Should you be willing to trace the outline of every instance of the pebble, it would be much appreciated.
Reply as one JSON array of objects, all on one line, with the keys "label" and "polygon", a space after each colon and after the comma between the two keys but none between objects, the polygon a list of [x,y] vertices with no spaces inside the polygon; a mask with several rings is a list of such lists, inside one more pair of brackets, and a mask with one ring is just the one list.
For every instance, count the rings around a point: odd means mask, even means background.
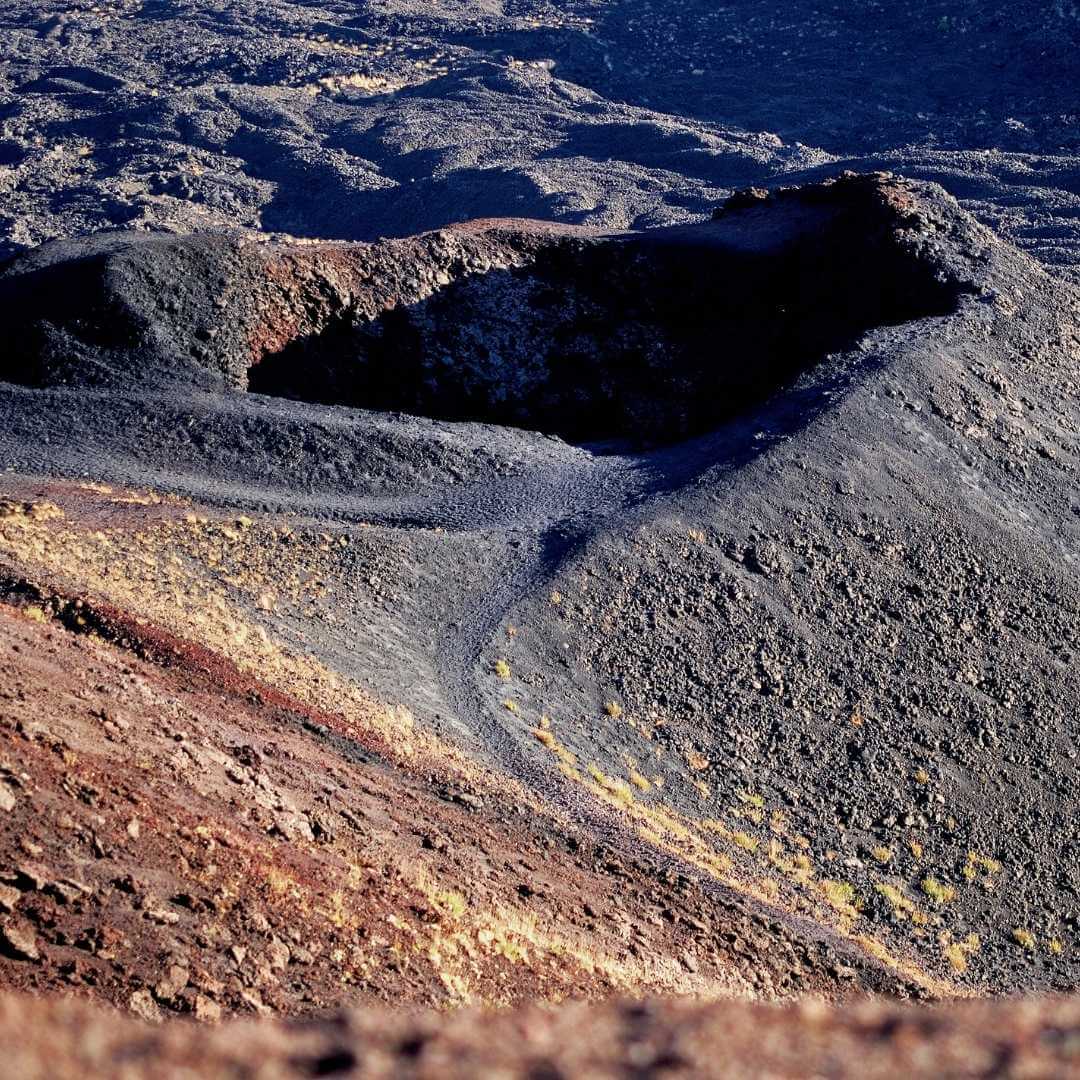
[{"label": "pebble", "polygon": [[154,989],[154,996],[164,1002],[171,1002],[189,983],[189,973],[187,968],[178,964],[172,964],[168,969],[167,973],[157,984]]},{"label": "pebble", "polygon": [[34,930],[28,923],[20,919],[15,919],[5,924],[0,930],[0,942],[4,947],[4,951],[16,959],[30,961],[38,961],[41,956]]},{"label": "pebble", "polygon": [[146,1021],[154,1023],[160,1022],[162,1018],[161,1011],[148,990],[143,989],[133,993],[129,999],[129,1009],[136,1015]]}]

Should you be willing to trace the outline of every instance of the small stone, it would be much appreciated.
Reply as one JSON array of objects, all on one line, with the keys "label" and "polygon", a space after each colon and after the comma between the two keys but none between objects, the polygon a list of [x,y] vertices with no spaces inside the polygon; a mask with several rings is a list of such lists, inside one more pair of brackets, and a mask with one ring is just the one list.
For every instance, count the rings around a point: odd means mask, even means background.
[{"label": "small stone", "polygon": [[283,970],[288,964],[291,957],[291,952],[288,946],[278,938],[274,937],[267,948],[267,958],[272,970]]},{"label": "small stone", "polygon": [[302,946],[298,945],[291,948],[291,962],[296,964],[307,965],[314,963],[314,956],[311,951]]},{"label": "small stone", "polygon": [[230,763],[225,766],[225,773],[228,778],[237,784],[246,785],[252,783],[250,773],[246,770],[236,765]]},{"label": "small stone", "polygon": [[253,930],[259,933],[266,933],[270,931],[271,927],[264,914],[258,911],[253,911],[249,917],[249,923]]},{"label": "small stone", "polygon": [[0,943],[7,954],[19,960],[38,961],[41,955],[37,945],[36,935],[32,927],[20,918],[9,922],[0,929]]},{"label": "small stone", "polygon": [[234,960],[238,967],[243,964],[248,952],[246,947],[234,945],[229,950]]},{"label": "small stone", "polygon": [[0,784],[0,811],[10,812],[15,807],[17,799],[13,790],[5,784]]},{"label": "small stone", "polygon": [[130,839],[137,841],[140,836],[140,824],[138,819],[133,818],[128,823],[126,827],[126,832]]},{"label": "small stone", "polygon": [[221,1020],[222,1012],[220,1005],[204,995],[196,995],[194,1002],[193,1012],[196,1019],[203,1022],[216,1023]]},{"label": "small stone", "polygon": [[64,904],[70,904],[93,891],[88,886],[70,879],[63,879],[51,883],[47,886],[46,891]]},{"label": "small stone", "polygon": [[21,864],[12,872],[5,873],[1,876],[5,882],[13,884],[22,891],[42,891],[50,879],[51,875],[47,869],[39,864],[26,862]]},{"label": "small stone", "polygon": [[154,995],[161,1001],[170,1002],[188,985],[189,973],[187,968],[178,964],[172,964],[166,974],[157,984],[154,989]]},{"label": "small stone", "polygon": [[262,1000],[258,992],[252,989],[242,990],[240,995],[241,999],[253,1010],[260,1015],[269,1015],[273,1012]]},{"label": "small stone", "polygon": [[146,917],[161,925],[175,925],[180,921],[180,917],[178,913],[158,906],[147,907],[144,913]]},{"label": "small stone", "polygon": [[14,908],[22,894],[16,888],[6,885],[0,885],[0,910],[6,913],[10,913]]},{"label": "small stone", "polygon": [[133,993],[129,999],[129,1009],[136,1015],[146,1021],[154,1023],[160,1022],[162,1018],[161,1012],[148,990],[143,989]]}]

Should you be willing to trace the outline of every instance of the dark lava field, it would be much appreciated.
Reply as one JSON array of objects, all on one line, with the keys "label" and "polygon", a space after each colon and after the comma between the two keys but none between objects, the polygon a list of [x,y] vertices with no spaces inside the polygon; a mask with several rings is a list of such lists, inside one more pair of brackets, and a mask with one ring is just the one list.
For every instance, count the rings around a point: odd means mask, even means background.
[{"label": "dark lava field", "polygon": [[0,636],[10,689],[0,708],[0,979],[5,989],[72,992],[139,1015],[308,1014],[347,1004],[497,1005],[653,993],[780,1000],[880,992],[919,999],[1076,991],[1080,974],[1080,10],[1068,0],[1016,4],[463,0],[3,2],[0,15]]}]

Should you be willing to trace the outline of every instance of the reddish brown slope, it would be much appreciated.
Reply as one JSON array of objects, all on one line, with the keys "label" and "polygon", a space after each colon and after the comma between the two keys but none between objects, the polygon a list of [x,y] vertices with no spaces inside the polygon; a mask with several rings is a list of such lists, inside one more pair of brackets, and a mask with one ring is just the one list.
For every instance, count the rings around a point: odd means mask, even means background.
[{"label": "reddish brown slope", "polygon": [[[46,500],[8,502],[3,533],[10,556],[0,600],[0,986],[39,991],[68,990],[154,1019],[175,1011],[210,1020],[235,1012],[306,1013],[350,1003],[494,1004],[657,991],[731,996],[773,996],[808,989],[836,995],[857,985],[856,975],[822,947],[792,941],[779,924],[717,900],[643,854],[640,862],[614,856],[514,787],[428,741],[393,757],[373,701],[370,723],[329,693],[321,710],[290,695],[268,667],[260,680],[218,653],[105,601],[52,585],[32,570],[34,523],[79,530],[84,540],[111,515],[177,516],[177,509],[116,494],[56,488],[67,511]],[[64,574],[70,581],[99,572],[88,560],[71,562]]]}]

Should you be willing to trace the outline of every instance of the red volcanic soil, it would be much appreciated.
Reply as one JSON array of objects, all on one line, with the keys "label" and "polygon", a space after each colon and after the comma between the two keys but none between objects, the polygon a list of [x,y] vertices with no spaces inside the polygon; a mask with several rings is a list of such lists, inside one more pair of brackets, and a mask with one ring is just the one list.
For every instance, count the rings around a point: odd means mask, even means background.
[{"label": "red volcanic soil", "polygon": [[331,708],[316,710],[240,670],[220,655],[108,604],[52,589],[10,570],[3,579],[0,632],[0,983],[13,989],[66,992],[123,1007],[151,1020],[174,1012],[212,1020],[238,1012],[302,1014],[348,1004],[494,1004],[655,991],[772,997],[794,984],[831,996],[851,988],[855,975],[819,946],[791,941],[764,916],[726,906],[681,876],[648,860],[626,861],[482,770],[426,758],[409,768],[392,762]]}]

